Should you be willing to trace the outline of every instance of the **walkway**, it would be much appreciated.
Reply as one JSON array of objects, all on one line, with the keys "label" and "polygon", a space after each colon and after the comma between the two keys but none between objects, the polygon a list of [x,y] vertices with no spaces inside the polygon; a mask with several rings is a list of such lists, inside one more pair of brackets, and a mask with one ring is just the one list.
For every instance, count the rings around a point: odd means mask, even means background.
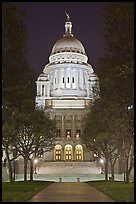
[{"label": "walkway", "polygon": [[103,193],[97,190],[86,183],[80,182],[59,182],[57,183],[53,183],[48,186],[43,190],[31,198],[28,202],[117,202],[115,201]]}]

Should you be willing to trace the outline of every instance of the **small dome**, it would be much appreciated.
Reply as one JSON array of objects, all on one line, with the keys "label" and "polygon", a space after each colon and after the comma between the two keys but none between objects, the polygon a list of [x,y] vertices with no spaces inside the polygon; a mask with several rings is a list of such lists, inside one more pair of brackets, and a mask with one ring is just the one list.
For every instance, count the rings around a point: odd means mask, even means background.
[{"label": "small dome", "polygon": [[52,49],[51,55],[52,54],[63,52],[73,52],[85,54],[85,50],[82,44],[78,39],[71,35],[66,35],[64,36],[56,42]]}]

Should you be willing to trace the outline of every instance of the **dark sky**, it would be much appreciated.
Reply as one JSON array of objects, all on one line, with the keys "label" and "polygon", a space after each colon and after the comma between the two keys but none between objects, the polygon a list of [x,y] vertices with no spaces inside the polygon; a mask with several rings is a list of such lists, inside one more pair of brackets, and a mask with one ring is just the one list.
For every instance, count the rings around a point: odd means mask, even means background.
[{"label": "dark sky", "polygon": [[27,14],[25,20],[28,33],[28,58],[30,65],[35,71],[37,76],[41,73],[44,67],[48,62],[48,58],[51,52],[51,50],[56,41],[63,36],[64,32],[64,27],[66,19],[65,11],[70,14],[72,25],[72,32],[77,39],[81,41],[85,48],[87,55],[89,59],[88,62],[93,66],[94,70],[97,69],[97,61],[99,57],[103,56],[104,52],[104,39],[103,35],[104,25],[102,12],[102,6],[103,2],[16,2],[16,5],[23,11]]}]

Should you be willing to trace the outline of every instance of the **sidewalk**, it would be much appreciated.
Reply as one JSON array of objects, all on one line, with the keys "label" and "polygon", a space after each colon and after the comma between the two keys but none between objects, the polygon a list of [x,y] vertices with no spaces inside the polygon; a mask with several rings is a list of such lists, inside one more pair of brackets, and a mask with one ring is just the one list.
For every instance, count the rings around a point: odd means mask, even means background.
[{"label": "sidewalk", "polygon": [[48,186],[43,190],[34,196],[29,200],[26,202],[117,202],[115,201],[103,193],[97,190],[86,183],[80,182],[59,182],[57,183],[53,183]]}]

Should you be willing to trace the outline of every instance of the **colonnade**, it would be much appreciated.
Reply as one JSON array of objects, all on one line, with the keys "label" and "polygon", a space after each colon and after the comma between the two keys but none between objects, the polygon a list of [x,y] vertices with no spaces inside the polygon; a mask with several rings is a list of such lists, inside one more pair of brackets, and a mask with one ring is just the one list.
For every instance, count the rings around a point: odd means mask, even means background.
[{"label": "colonnade", "polygon": [[[71,114],[67,115],[69,114],[65,115],[67,114],[63,114],[59,117],[61,117],[61,125],[59,120],[59,125],[57,119],[57,115],[54,115],[54,117],[56,121],[56,125],[57,129],[60,129],[61,135],[60,135],[63,139],[63,137],[69,139],[70,139],[70,138],[67,138],[67,134],[66,131],[70,131],[71,135],[70,133],[71,136],[71,139],[76,138],[77,139],[81,139],[80,138],[78,134],[78,138],[76,137],[77,131],[79,135],[79,132],[81,132],[81,118],[80,118],[77,123],[77,117],[82,117],[81,116],[74,115]],[[66,118],[69,117],[69,119]]]}]

